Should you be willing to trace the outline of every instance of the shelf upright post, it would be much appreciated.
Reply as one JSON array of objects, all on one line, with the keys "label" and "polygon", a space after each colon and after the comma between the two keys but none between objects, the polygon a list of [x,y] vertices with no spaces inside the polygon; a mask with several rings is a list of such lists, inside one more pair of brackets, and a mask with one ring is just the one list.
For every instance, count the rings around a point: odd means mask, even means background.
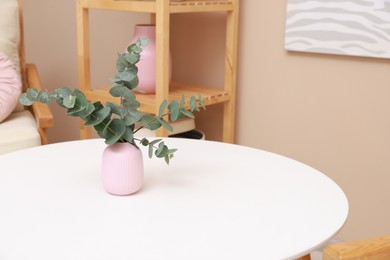
[{"label": "shelf upright post", "polygon": [[234,143],[235,139],[235,129],[236,91],[237,65],[237,54],[238,32],[239,4],[239,0],[233,0],[234,8],[230,11],[227,12],[226,30],[225,67],[224,90],[228,92],[230,96],[230,101],[224,102],[223,117],[223,134],[222,138],[224,142]]},{"label": "shelf upright post", "polygon": [[[170,0],[157,0],[156,3],[156,14],[155,18],[156,22],[156,104],[161,104],[164,99],[168,99],[169,91],[169,61],[170,31]],[[168,132],[165,128],[161,128],[156,131],[156,136],[168,136]],[[155,114],[159,114],[159,106],[156,106],[155,110]]]},{"label": "shelf upright post", "polygon": [[[91,84],[90,77],[91,79],[90,70],[90,44],[89,21],[89,10],[84,4],[85,0],[77,0],[76,4],[77,24],[78,65],[78,83],[80,90],[84,93],[91,88]],[[90,127],[85,127],[82,120],[80,120],[80,139],[88,139],[92,137],[92,132]]]}]

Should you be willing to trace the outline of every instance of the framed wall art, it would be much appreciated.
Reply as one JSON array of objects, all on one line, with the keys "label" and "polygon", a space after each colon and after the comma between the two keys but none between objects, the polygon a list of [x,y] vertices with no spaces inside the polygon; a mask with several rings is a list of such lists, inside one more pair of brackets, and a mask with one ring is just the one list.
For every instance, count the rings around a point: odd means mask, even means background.
[{"label": "framed wall art", "polygon": [[285,48],[290,51],[297,51],[334,54],[371,57],[382,58],[390,58],[390,0],[287,0],[287,7],[285,33]]}]

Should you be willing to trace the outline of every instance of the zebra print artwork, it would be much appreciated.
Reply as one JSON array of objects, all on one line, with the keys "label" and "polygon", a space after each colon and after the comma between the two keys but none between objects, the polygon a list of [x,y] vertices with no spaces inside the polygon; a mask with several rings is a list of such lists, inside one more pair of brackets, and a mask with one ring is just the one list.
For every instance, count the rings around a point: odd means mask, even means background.
[{"label": "zebra print artwork", "polygon": [[390,0],[287,0],[287,8],[285,34],[285,49],[292,51],[298,51],[322,53],[383,58],[390,58]]}]

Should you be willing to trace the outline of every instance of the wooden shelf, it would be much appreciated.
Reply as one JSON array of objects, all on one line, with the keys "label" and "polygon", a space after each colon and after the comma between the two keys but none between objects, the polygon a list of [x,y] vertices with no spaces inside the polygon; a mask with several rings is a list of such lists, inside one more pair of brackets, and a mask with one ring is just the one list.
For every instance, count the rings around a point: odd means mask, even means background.
[{"label": "wooden shelf", "polygon": [[[151,21],[156,24],[156,95],[142,94],[137,94],[137,98],[141,105],[141,112],[156,114],[159,112],[159,105],[164,99],[180,101],[183,95],[187,97],[202,95],[205,99],[205,105],[223,103],[223,126],[222,141],[234,143],[235,123],[235,98],[236,88],[237,54],[238,22],[239,0],[185,0],[181,1],[169,0],[76,0],[77,12],[78,58],[79,87],[85,94],[90,101],[113,102],[118,102],[118,99],[111,97],[108,92],[109,87],[94,88],[91,84],[90,55],[89,9],[96,9],[120,11],[151,13]],[[226,20],[225,61],[224,78],[224,84],[222,88],[212,88],[175,83],[169,83],[168,69],[169,57],[170,35],[170,13],[196,13],[198,12],[226,12]],[[90,128],[80,125],[80,132],[81,138],[91,138]],[[156,130],[158,136],[167,136],[167,132],[164,128]]]},{"label": "wooden shelf", "polygon": [[[82,7],[96,9],[124,11],[141,12],[156,13],[157,8],[156,1],[152,0],[146,1],[148,0],[81,0],[80,3]],[[206,0],[202,1],[196,0],[186,0],[184,1],[170,1],[169,6],[169,13],[177,13],[200,12],[209,12],[226,11],[230,11],[234,9],[234,2],[225,0]]]},{"label": "wooden shelf", "polygon": [[[175,100],[180,101],[183,95],[184,95],[186,102],[188,102],[188,98],[192,96],[198,97],[200,95],[204,98],[204,102],[205,106],[221,103],[225,102],[230,100],[231,96],[228,92],[223,90],[223,89],[198,86],[192,86],[181,84],[173,81],[170,85],[170,93],[169,91],[168,101]],[[94,102],[100,101],[104,104],[106,102],[114,102],[119,103],[119,99],[111,96],[108,92],[110,87],[100,87],[91,89],[85,92],[87,99]],[[136,94],[138,100],[141,104],[140,110],[141,112],[154,114],[156,110],[156,96],[153,94]]]}]

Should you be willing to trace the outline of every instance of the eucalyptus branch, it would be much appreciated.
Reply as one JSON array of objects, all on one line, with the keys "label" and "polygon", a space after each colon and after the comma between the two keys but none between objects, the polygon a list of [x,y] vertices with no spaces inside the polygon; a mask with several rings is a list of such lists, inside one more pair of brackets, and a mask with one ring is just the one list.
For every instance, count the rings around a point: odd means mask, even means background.
[{"label": "eucalyptus branch", "polygon": [[[87,97],[79,89],[70,90],[67,86],[57,89],[50,93],[47,91],[39,91],[36,89],[28,89],[20,98],[20,102],[26,106],[30,106],[35,102],[48,103],[55,101],[60,106],[67,110],[67,115],[80,118],[85,121],[84,126],[93,126],[100,137],[105,139],[105,141],[108,145],[120,142],[128,142],[134,145],[136,141],[145,146],[149,146],[148,151],[149,157],[155,156],[159,158],[164,158],[167,164],[173,156],[176,149],[169,149],[162,139],[157,139],[150,142],[146,138],[140,139],[134,138],[134,134],[144,127],[151,130],[156,130],[163,127],[172,132],[173,128],[168,121],[163,118],[168,116],[170,121],[174,122],[179,119],[187,117],[194,118],[193,111],[199,111],[199,107],[205,109],[203,96],[190,97],[187,106],[185,103],[185,97],[183,96],[180,102],[173,100],[168,104],[168,100],[164,100],[161,104],[157,115],[144,114],[139,111],[141,104],[137,101],[135,93],[138,82],[138,70],[136,66],[140,59],[140,55],[143,47],[148,43],[147,39],[139,39],[137,42],[129,46],[126,53],[118,54],[116,66],[117,72],[113,80],[109,93],[114,97],[119,98],[119,104],[108,102],[104,105],[99,101],[93,103],[87,100]],[[141,124],[139,128],[135,129],[135,124]]]}]

